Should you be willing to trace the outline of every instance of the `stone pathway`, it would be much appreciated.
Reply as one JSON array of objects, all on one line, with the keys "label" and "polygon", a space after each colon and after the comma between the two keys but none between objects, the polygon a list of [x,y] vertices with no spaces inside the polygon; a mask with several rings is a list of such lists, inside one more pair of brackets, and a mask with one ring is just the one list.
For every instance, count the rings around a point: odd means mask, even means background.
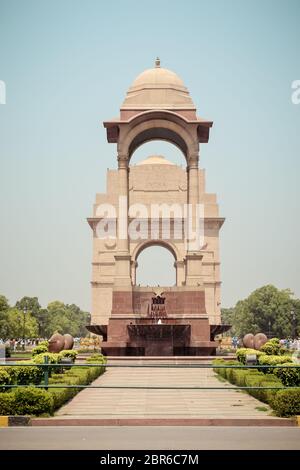
[{"label": "stone pathway", "polygon": [[[246,418],[250,419],[263,418],[271,421],[277,418],[270,415],[270,408],[244,392],[230,389],[226,390],[178,390],[162,389],[158,390],[148,389],[108,389],[85,389],[56,413],[56,418],[130,419],[152,419],[156,418],[163,419],[172,419],[181,418],[185,419],[200,418]],[[113,386],[111,385],[141,386],[146,387],[150,386],[185,387],[201,386],[210,387],[232,387],[232,385],[220,381],[212,369],[182,368],[153,368],[114,367],[107,369],[104,375],[95,380],[94,385]],[[264,407],[266,412],[259,408]]]}]

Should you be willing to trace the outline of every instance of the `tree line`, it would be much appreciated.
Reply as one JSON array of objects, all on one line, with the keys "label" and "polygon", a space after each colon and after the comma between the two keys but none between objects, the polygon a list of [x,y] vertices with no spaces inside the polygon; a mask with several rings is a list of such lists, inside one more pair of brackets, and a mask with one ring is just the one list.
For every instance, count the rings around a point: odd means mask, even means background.
[{"label": "tree line", "polygon": [[37,297],[24,297],[18,301],[14,306],[10,306],[8,301],[5,296],[0,295],[0,339],[18,338],[22,338],[24,331],[24,316],[25,318],[25,338],[49,338],[54,332],[58,332],[62,334],[68,333],[75,337],[85,336],[88,332],[85,327],[90,323],[90,313],[81,310],[76,304],[65,304],[59,301],[54,301],[48,304],[47,308],[42,308]]},{"label": "tree line", "polygon": [[228,334],[241,337],[248,333],[255,334],[259,332],[265,333],[268,336],[282,338],[300,337],[300,299],[295,299],[290,289],[285,289],[281,290],[272,285],[267,285],[253,291],[246,299],[238,301],[234,308],[226,308],[222,309],[222,323],[233,325]]}]

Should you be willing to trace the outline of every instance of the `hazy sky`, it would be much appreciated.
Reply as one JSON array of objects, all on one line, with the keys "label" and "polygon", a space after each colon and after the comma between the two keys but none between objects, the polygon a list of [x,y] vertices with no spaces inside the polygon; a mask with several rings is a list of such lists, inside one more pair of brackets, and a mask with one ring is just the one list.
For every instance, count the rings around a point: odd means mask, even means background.
[{"label": "hazy sky", "polygon": [[[1,214],[0,249],[0,290],[12,303],[24,295],[38,296],[43,306],[55,298],[90,309],[92,233],[85,219],[91,214],[95,193],[105,190],[106,168],[116,168],[116,147],[107,143],[102,121],[116,116],[127,89],[137,75],[154,64],[155,57],[159,55],[163,66],[177,72],[188,88],[201,116],[214,121],[209,143],[201,147],[200,166],[206,168],[207,191],[217,193],[221,215],[227,218],[221,232],[222,292],[223,306],[230,306],[256,288],[271,282],[280,288],[289,287],[300,297],[299,273],[300,263],[299,247],[300,231],[299,209],[300,191],[300,106],[291,102],[291,83],[300,77],[300,0],[219,1],[181,0],[96,1],[56,0],[27,1],[0,0],[0,79],[6,83],[6,105],[0,104]],[[174,147],[157,142],[140,148],[137,155],[142,159],[155,151],[176,162],[184,162]],[[143,261],[152,276],[157,270],[151,257]],[[169,265],[159,270],[167,280]]]}]

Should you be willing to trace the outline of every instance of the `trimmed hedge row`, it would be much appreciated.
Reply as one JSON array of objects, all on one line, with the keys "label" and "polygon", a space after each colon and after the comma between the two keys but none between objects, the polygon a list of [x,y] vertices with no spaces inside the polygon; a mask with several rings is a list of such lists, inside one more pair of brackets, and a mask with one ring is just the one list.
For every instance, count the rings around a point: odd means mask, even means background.
[{"label": "trimmed hedge row", "polygon": [[53,399],[47,391],[33,387],[23,388],[21,387],[9,392],[0,394],[0,415],[30,415],[51,414],[53,411]]},{"label": "trimmed hedge row", "polygon": [[[274,390],[250,389],[246,391],[251,395],[259,400],[268,404],[273,408],[278,416],[292,416],[300,413],[300,390],[293,389],[289,390]],[[255,369],[242,369],[220,368],[214,368],[213,370],[233,384],[242,387],[283,387],[283,386],[279,378],[273,374],[265,374]],[[226,361],[219,359],[213,362],[214,365],[239,365],[239,361]],[[282,371],[286,369],[277,369]]]},{"label": "trimmed hedge row", "polygon": [[[34,365],[30,366],[25,365],[21,366],[24,364],[28,364],[28,361],[19,361],[18,366],[0,367],[0,385],[8,385],[12,384],[25,385],[35,385],[40,384],[44,376],[44,368],[35,366]],[[67,356],[66,355],[62,356],[61,353],[57,354],[47,353],[42,353],[34,356],[32,362],[36,364],[44,364],[44,357],[48,355],[48,360],[49,364],[55,364],[59,363],[60,359]],[[49,366],[49,374],[61,372],[61,369],[57,367],[53,367]],[[2,392],[8,389],[0,388],[1,392]],[[65,351],[66,353],[70,351]]]},{"label": "trimmed hedge row", "polygon": [[[29,387],[23,388],[21,387],[5,393],[0,393],[0,415],[33,415],[37,416],[43,414],[53,414],[56,409],[60,407],[77,394],[82,389],[70,388],[51,388],[47,390],[33,387]],[[56,374],[49,379],[49,385],[57,384],[62,385],[88,385],[105,371],[105,365],[103,362],[103,366],[87,367],[74,367],[63,374]]]}]

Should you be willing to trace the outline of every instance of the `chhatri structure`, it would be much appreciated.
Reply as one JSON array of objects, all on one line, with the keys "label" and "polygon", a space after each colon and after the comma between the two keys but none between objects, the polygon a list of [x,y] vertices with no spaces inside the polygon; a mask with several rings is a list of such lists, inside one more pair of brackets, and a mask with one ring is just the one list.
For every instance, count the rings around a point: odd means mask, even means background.
[{"label": "chhatri structure", "polygon": [[[93,217],[87,219],[93,231],[92,315],[89,331],[103,336],[102,351],[108,355],[205,355],[214,354],[216,346],[214,336],[225,329],[220,316],[220,283],[219,231],[224,221],[219,215],[215,194],[205,193],[205,171],[198,168],[200,144],[208,142],[212,122],[196,116],[196,108],[185,85],[177,74],[160,66],[158,58],[154,67],[141,73],[134,81],[128,91],[120,110],[120,117],[104,122],[109,143],[117,144],[118,169],[107,171],[107,192],[96,195]],[[139,254],[151,245],[161,245],[173,253],[176,272],[176,286],[157,287],[136,286],[136,271]],[[200,247],[187,243],[176,224],[182,221],[183,216],[172,212],[170,220],[170,236],[166,238],[162,232],[162,218],[155,219],[157,232],[154,237],[149,223],[152,205],[163,205],[192,206],[192,226],[196,227],[196,206],[202,207],[203,241]],[[161,155],[150,156],[137,165],[130,166],[130,160],[136,149],[151,140],[161,140],[171,142],[182,151],[186,161],[186,170],[170,162]],[[97,230],[101,217],[99,207],[111,204],[117,208],[116,216],[109,220],[125,233],[135,222],[131,208],[142,203],[147,215],[138,214],[138,228],[141,233],[140,237],[133,236],[99,237]]]}]

